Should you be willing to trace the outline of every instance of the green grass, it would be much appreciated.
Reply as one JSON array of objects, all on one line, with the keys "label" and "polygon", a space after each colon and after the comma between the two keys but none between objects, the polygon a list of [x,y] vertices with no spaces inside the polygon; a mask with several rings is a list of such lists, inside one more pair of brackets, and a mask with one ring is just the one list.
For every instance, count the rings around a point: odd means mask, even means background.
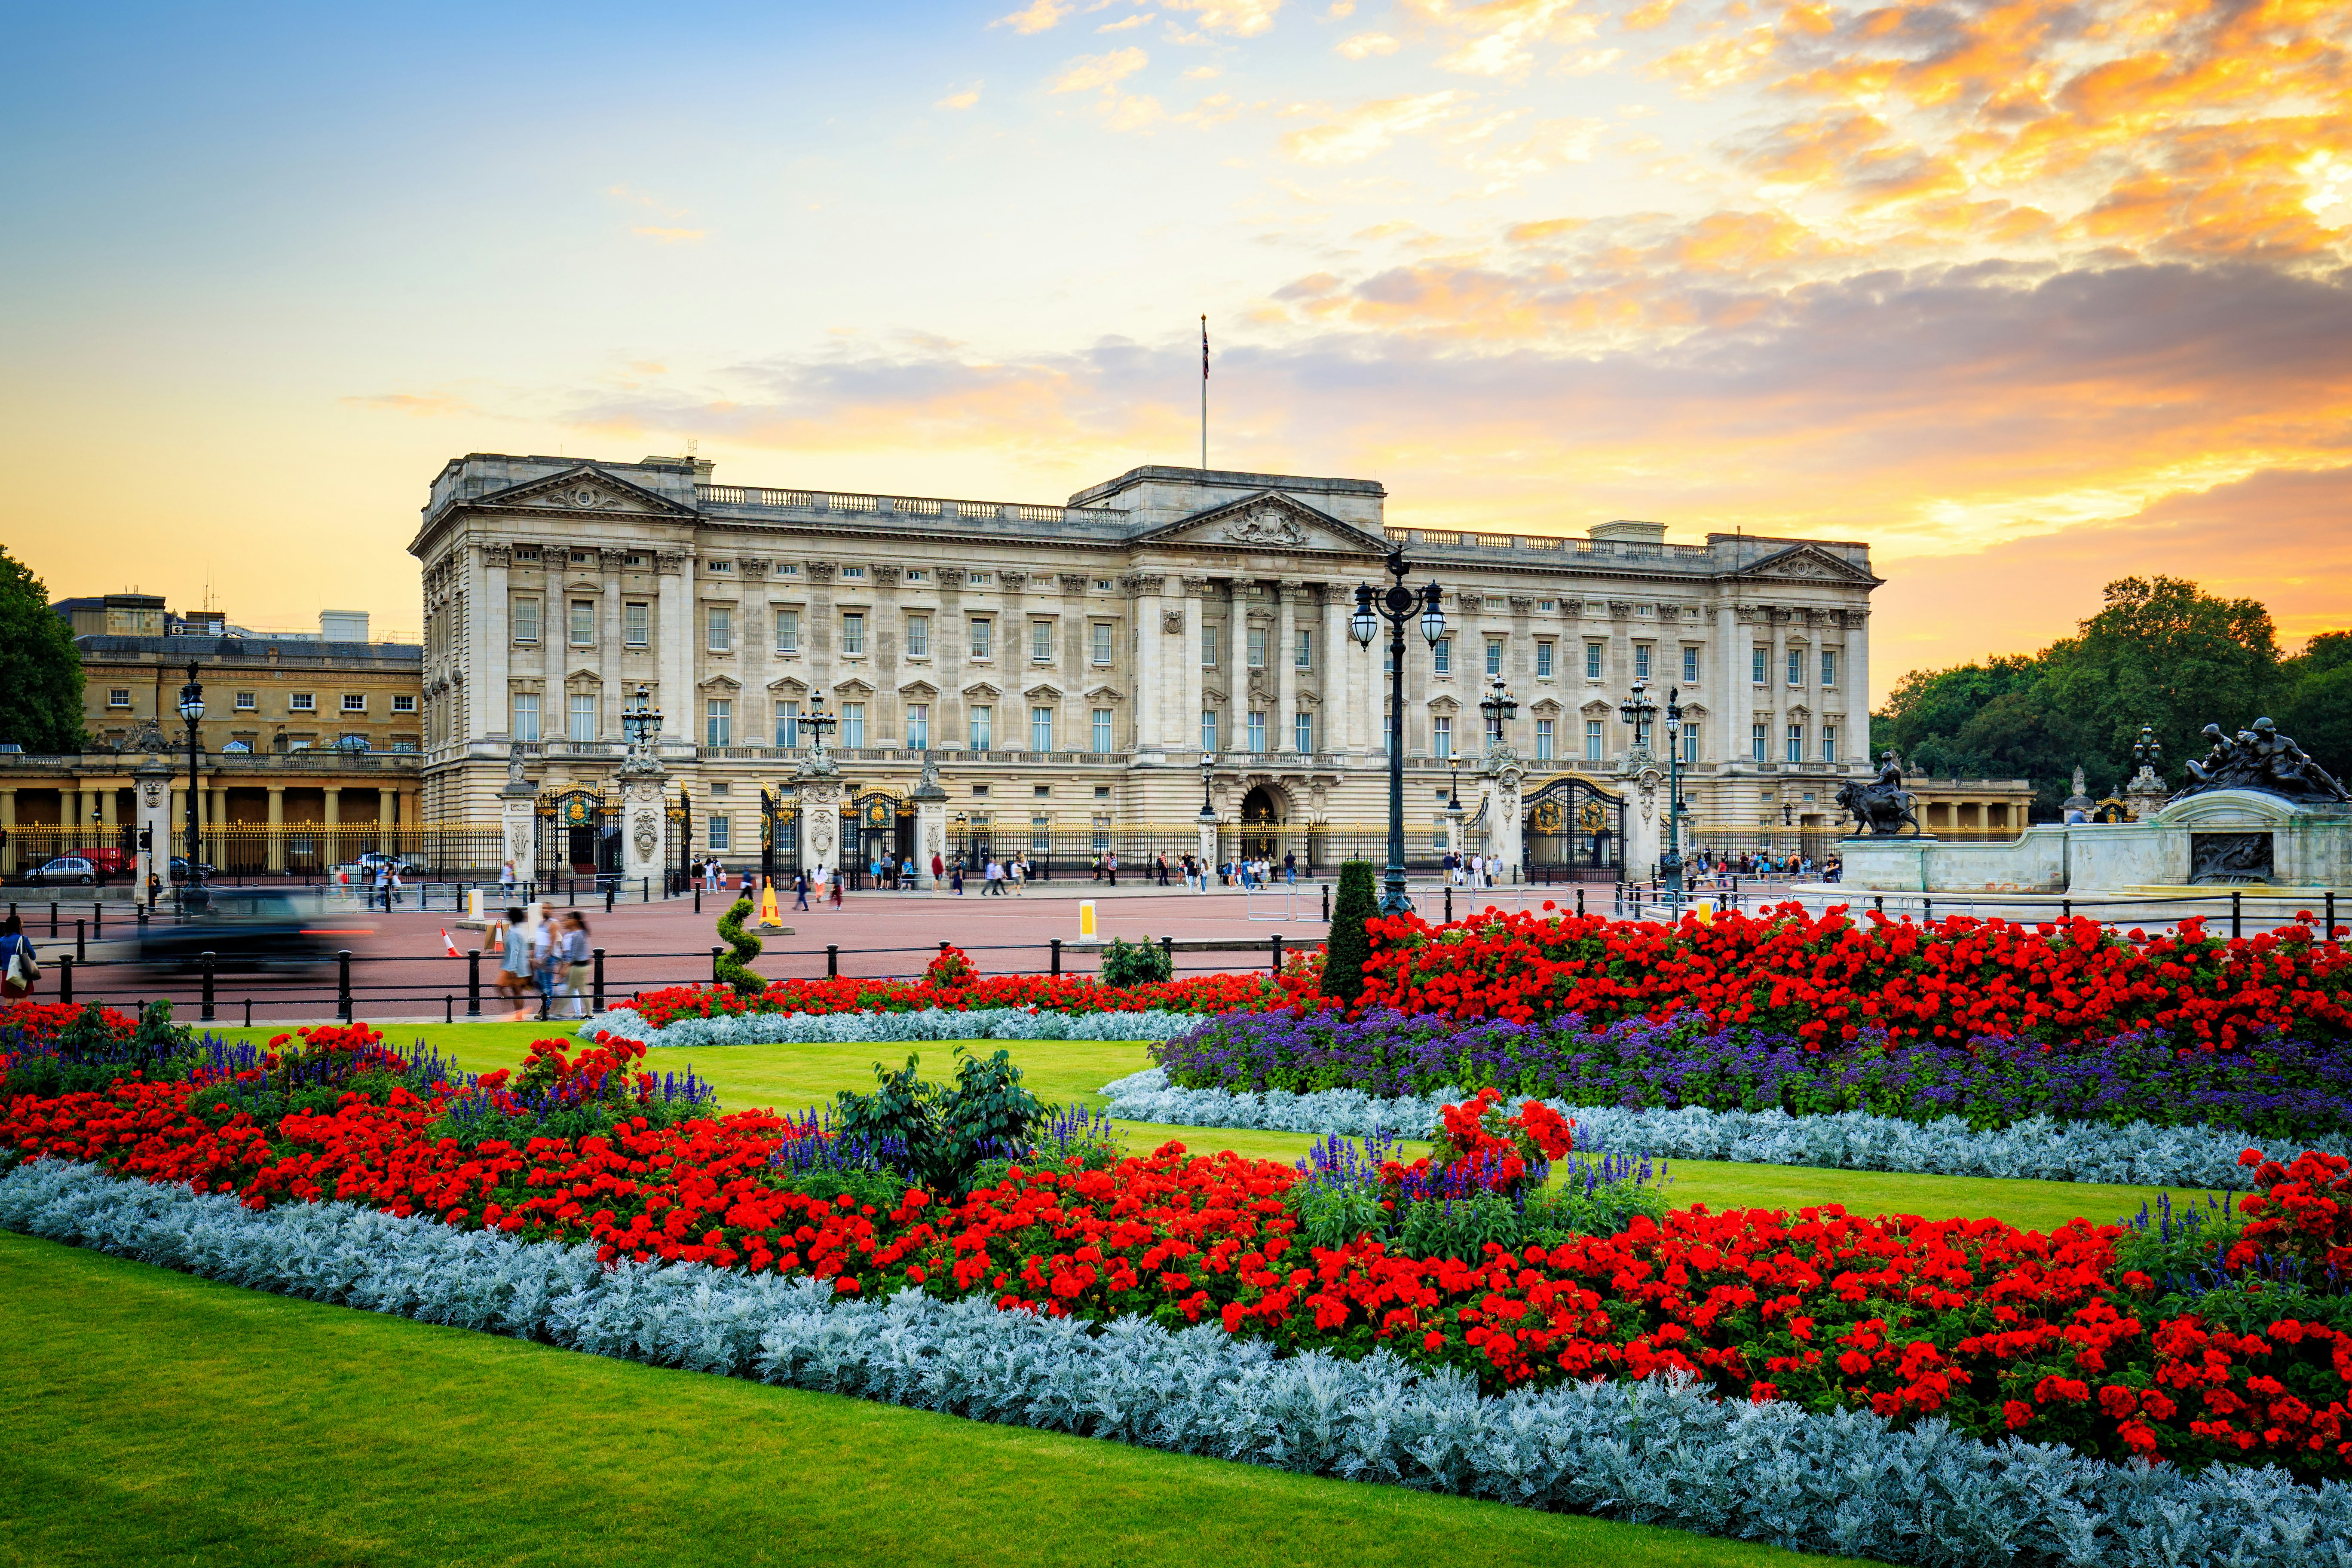
[{"label": "green grass", "polygon": [[[1722,1162],[1673,1161],[1669,1194],[1675,1205],[1786,1209],[1838,1202],[1857,1214],[1911,1214],[1931,1218],[1992,1217],[2044,1232],[2075,1216],[2108,1223],[2154,1203],[2158,1188],[1881,1173]],[[689,1066],[717,1086],[722,1105],[733,1109],[763,1106],[793,1112],[829,1100],[843,1089],[871,1089],[874,1062],[897,1066],[914,1049],[929,1077],[951,1076],[954,1042],[932,1042],[918,1047],[872,1045],[755,1045],[660,1051],[655,1058],[667,1071]],[[972,1050],[1009,1049],[1032,1089],[1049,1103],[1105,1107],[1100,1085],[1150,1065],[1147,1046],[1121,1041],[965,1042]],[[425,1038],[470,1072],[519,1064],[532,1040],[563,1033],[544,1023],[394,1026],[387,1035],[399,1044]],[[1198,1151],[1229,1149],[1252,1157],[1291,1162],[1305,1156],[1313,1139],[1307,1134],[1123,1122],[1130,1148],[1141,1152],[1173,1138]],[[274,1029],[225,1030],[232,1037],[268,1038]]]},{"label": "green grass", "polygon": [[43,1241],[0,1234],[0,1313],[9,1324],[10,1369],[0,1394],[0,1563],[289,1565],[781,1563],[1100,1564],[1196,1568],[1202,1563],[1544,1564],[1548,1568],[1727,1568],[1827,1561],[1748,1543],[1294,1475],[620,1362],[222,1286]]}]

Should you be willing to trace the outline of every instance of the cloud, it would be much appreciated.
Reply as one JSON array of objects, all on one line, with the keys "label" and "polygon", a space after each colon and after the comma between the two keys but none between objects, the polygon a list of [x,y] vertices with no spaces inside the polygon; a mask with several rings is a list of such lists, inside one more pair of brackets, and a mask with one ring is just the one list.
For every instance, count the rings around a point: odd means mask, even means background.
[{"label": "cloud", "polygon": [[996,18],[990,26],[1006,26],[1025,36],[1052,29],[1075,8],[1075,0],[1033,0],[1032,4],[1022,10]]},{"label": "cloud", "polygon": [[1059,94],[1107,89],[1146,67],[1149,58],[1144,50],[1131,47],[1106,54],[1075,58],[1065,65],[1062,74],[1050,84],[1049,92]]},{"label": "cloud", "polygon": [[397,393],[342,396],[338,402],[349,406],[401,414],[417,417],[436,417],[475,414],[479,412],[472,403],[445,390],[421,394]]},{"label": "cloud", "polygon": [[1163,11],[1194,15],[1204,31],[1243,37],[1253,37],[1270,29],[1284,0],[1160,0]]},{"label": "cloud", "polygon": [[971,87],[958,90],[935,101],[933,107],[945,110],[959,110],[972,107],[979,101],[983,82],[974,82]]},{"label": "cloud", "polygon": [[1350,60],[1360,60],[1375,56],[1384,56],[1395,53],[1400,45],[1395,38],[1385,34],[1369,33],[1350,37],[1335,46],[1335,52]]},{"label": "cloud", "polygon": [[1456,117],[1475,95],[1450,89],[1432,93],[1369,101],[1344,111],[1332,120],[1296,132],[1286,139],[1286,146],[1294,157],[1309,163],[1331,164],[1359,162],[1388,147],[1398,136],[1427,129]]},{"label": "cloud", "polygon": [[1112,33],[1134,29],[1149,24],[1155,17],[1153,13],[1142,12],[1116,22],[1101,25],[1095,30],[1098,33]]},{"label": "cloud", "polygon": [[698,243],[707,237],[707,229],[649,226],[635,226],[631,228],[631,234],[665,245]]}]

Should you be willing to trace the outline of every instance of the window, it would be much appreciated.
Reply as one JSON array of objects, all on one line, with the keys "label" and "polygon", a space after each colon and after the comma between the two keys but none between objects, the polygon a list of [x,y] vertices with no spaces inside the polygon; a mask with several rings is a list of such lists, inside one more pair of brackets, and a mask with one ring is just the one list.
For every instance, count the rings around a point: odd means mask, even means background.
[{"label": "window", "polygon": [[1787,652],[1786,666],[1787,682],[1790,687],[1801,686],[1803,678],[1803,650],[1790,647]]},{"label": "window", "polygon": [[731,611],[726,607],[713,606],[707,611],[707,645],[709,652],[731,652],[732,643]]},{"label": "window", "polygon": [[1554,753],[1554,721],[1547,718],[1536,720],[1535,735],[1535,758],[1540,762],[1552,760]]},{"label": "window", "polygon": [[719,797],[728,796],[730,793],[731,784],[724,780],[709,784],[709,789],[711,795]]},{"label": "window", "polygon": [[113,688],[109,689],[107,707],[111,708],[121,708],[127,709],[130,705],[130,688]]},{"label": "window", "polygon": [[1091,657],[1093,665],[1107,667],[1113,662],[1115,627],[1110,622],[1097,622],[1091,626],[1092,650]]},{"label": "window", "polygon": [[781,748],[797,748],[800,744],[799,727],[800,703],[796,700],[779,700],[774,702],[774,743]]},{"label": "window", "polygon": [[798,563],[779,562],[772,564],[772,570],[775,575],[786,577],[797,576],[801,574],[801,567]]},{"label": "window", "polygon": [[1556,643],[1550,639],[1538,639],[1536,645],[1536,675],[1538,679],[1549,679],[1554,678],[1554,666],[1556,652]]},{"label": "window", "polygon": [[1091,750],[1097,753],[1108,753],[1115,749],[1113,731],[1113,710],[1107,708],[1097,708],[1091,710]]},{"label": "window", "polygon": [[1682,650],[1682,679],[1686,684],[1696,683],[1698,679],[1698,649],[1694,647],[1685,647]]},{"label": "window", "polygon": [[1538,599],[1537,605],[1538,610],[1544,613],[1551,613],[1556,610],[1557,603],[1554,599]]},{"label": "window", "polygon": [[841,568],[840,576],[845,580],[864,580],[867,575],[866,567],[862,564],[847,564]]},{"label": "window", "polygon": [[976,588],[987,587],[992,585],[992,573],[989,571],[972,571],[966,574],[966,586]]},{"label": "window", "polygon": [[713,748],[731,745],[731,699],[707,699],[706,703],[706,744]]},{"label": "window", "polygon": [[1261,710],[1250,710],[1246,716],[1247,749],[1254,753],[1265,752],[1266,747],[1266,730],[1265,714]]},{"label": "window", "polygon": [[1833,763],[1839,761],[1838,751],[1838,731],[1835,725],[1824,724],[1821,732],[1821,760],[1826,763]]},{"label": "window", "polygon": [[1754,645],[1751,649],[1751,679],[1753,684],[1759,685],[1765,684],[1769,679],[1769,648],[1763,645]]},{"label": "window", "polygon": [[1201,748],[1205,752],[1215,752],[1218,745],[1218,717],[1214,710],[1205,710],[1201,716]]},{"label": "window", "polygon": [[976,751],[986,751],[992,748],[992,709],[985,705],[972,707],[970,710],[969,738],[970,749]]},{"label": "window", "polygon": [[929,746],[929,706],[926,703],[910,703],[907,710],[907,742],[908,748],[916,750],[928,750]]},{"label": "window", "polygon": [[929,583],[930,575],[929,570],[920,568],[909,568],[905,574],[905,580],[911,584]]},{"label": "window", "polygon": [[518,644],[536,645],[541,639],[540,601],[535,597],[518,597],[512,603],[513,641]]},{"label": "window", "polygon": [[930,617],[927,615],[909,615],[907,621],[906,653],[912,658],[928,658],[929,654]]},{"label": "window", "polygon": [[866,704],[860,702],[844,702],[841,707],[840,728],[841,744],[846,748],[861,748],[866,744]]},{"label": "window", "polygon": [[362,693],[344,693],[341,700],[341,710],[344,712],[364,712],[366,709],[366,696]]},{"label": "window", "polygon": [[976,617],[970,620],[970,657],[976,659],[986,659],[992,658],[992,620],[982,617]]},{"label": "window", "polygon": [[1752,761],[1760,763],[1768,761],[1769,738],[1767,725],[1762,722],[1751,723],[1751,733],[1750,742]]},{"label": "window", "polygon": [[1314,716],[1311,712],[1302,711],[1294,715],[1293,750],[1300,753],[1312,753],[1315,750]]},{"label": "window", "polygon": [[651,608],[647,602],[626,602],[624,606],[624,643],[626,647],[642,648],[649,646]]},{"label": "window", "polygon": [[1221,628],[1214,624],[1203,623],[1202,628],[1201,663],[1204,668],[1217,668]]},{"label": "window", "polygon": [[731,817],[722,815],[714,815],[708,819],[708,847],[712,852],[726,851],[731,849]]},{"label": "window", "polygon": [[734,570],[734,563],[725,561],[710,561],[706,563],[707,572],[713,574],[731,574]]},{"label": "window", "polygon": [[1110,787],[1107,785],[1095,785],[1094,790],[1094,798],[1100,800],[1107,800],[1110,798],[1111,795]]},{"label": "window", "polygon": [[575,599],[570,602],[568,640],[574,647],[593,646],[595,639],[595,602],[592,600]]},{"label": "window", "polygon": [[1433,667],[1435,674],[1451,674],[1453,638],[1450,635],[1440,637],[1433,647]]},{"label": "window", "polygon": [[1603,721],[1596,719],[1585,721],[1585,740],[1584,757],[1587,762],[1600,762],[1604,760],[1604,737]]},{"label": "window", "polygon": [[535,742],[540,739],[540,700],[537,693],[515,693],[512,699],[512,737],[516,742]]},{"label": "window", "polygon": [[289,695],[289,706],[290,711],[306,713],[315,711],[315,695],[309,692],[295,692]]},{"label": "window", "polygon": [[1596,680],[1601,679],[1602,671],[1603,645],[1598,642],[1589,641],[1585,644],[1585,679]]},{"label": "window", "polygon": [[1030,749],[1034,752],[1051,752],[1054,744],[1054,710],[1050,705],[1037,705],[1032,707],[1031,719]]},{"label": "window", "polygon": [[1096,591],[1102,592],[1109,592],[1116,591],[1117,584],[1116,579],[1097,577],[1093,581],[1093,584]]},{"label": "window", "polygon": [[1790,723],[1787,726],[1786,740],[1786,760],[1791,763],[1802,763],[1803,757],[1803,726],[1799,723]]},{"label": "window", "polygon": [[[256,711],[257,708],[257,693],[253,691],[239,691],[235,694],[235,710],[247,712]],[[414,698],[395,698],[395,711],[404,711],[413,710]],[[403,700],[411,703],[410,709],[402,709],[399,705]]]},{"label": "window", "polygon": [[570,564],[593,564],[593,552],[586,551],[572,551],[567,557]]},{"label": "window", "polygon": [[842,619],[842,651],[845,656],[863,656],[866,651],[865,642],[866,620],[864,612],[844,612]]},{"label": "window", "polygon": [[1646,680],[1650,679],[1653,649],[1650,644],[1636,644],[1633,649],[1634,658],[1634,675],[1636,679]]},{"label": "window", "polygon": [[1392,642],[1385,641],[1381,644],[1382,655],[1382,675],[1391,675],[1395,668],[1395,649]]},{"label": "window", "polygon": [[1701,747],[1699,725],[1686,722],[1682,730],[1683,761],[1687,765],[1696,765],[1699,763]]},{"label": "window", "polygon": [[1487,637],[1485,646],[1485,672],[1489,678],[1502,673],[1505,645],[1503,638]]},{"label": "window", "polygon": [[1435,715],[1432,719],[1433,753],[1436,759],[1444,760],[1453,757],[1452,717],[1447,715]]},{"label": "window", "polygon": [[774,651],[779,654],[797,654],[799,647],[800,627],[800,613],[797,609],[777,608],[774,616]]},{"label": "window", "polygon": [[1030,820],[1031,827],[1031,848],[1034,853],[1044,854],[1050,852],[1052,847],[1051,831],[1051,816],[1045,815],[1033,815]]},{"label": "window", "polygon": [[1265,627],[1252,626],[1246,629],[1246,644],[1247,666],[1251,668],[1264,668],[1266,662],[1266,631]]},{"label": "window", "polygon": [[1033,663],[1048,664],[1053,663],[1055,623],[1050,620],[1037,620],[1032,622],[1031,658]]},{"label": "window", "polygon": [[1833,649],[1823,649],[1821,654],[1820,673],[1820,683],[1824,688],[1833,688],[1836,684],[1836,669],[1837,655]]},{"label": "window", "polygon": [[574,742],[589,742],[596,740],[598,728],[598,697],[593,693],[572,693],[569,699],[569,719],[568,738]]}]

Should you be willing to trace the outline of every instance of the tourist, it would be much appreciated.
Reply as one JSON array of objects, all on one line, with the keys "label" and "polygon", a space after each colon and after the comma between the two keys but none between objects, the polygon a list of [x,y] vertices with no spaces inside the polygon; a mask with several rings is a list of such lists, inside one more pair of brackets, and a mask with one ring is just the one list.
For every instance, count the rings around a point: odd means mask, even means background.
[{"label": "tourist", "polygon": [[1156,864],[1158,885],[1164,889],[1170,887],[1169,867],[1164,852],[1159,852],[1156,857]]},{"label": "tourist", "polygon": [[827,878],[827,885],[829,903],[835,913],[845,910],[845,878],[836,869]]},{"label": "tourist", "polygon": [[931,855],[929,863],[931,881],[935,888],[945,878],[946,869],[942,856],[936,848]]},{"label": "tourist", "polygon": [[502,898],[510,899],[517,885],[518,878],[515,862],[510,858],[504,861],[499,879],[499,885]]},{"label": "tourist", "polygon": [[911,854],[903,858],[898,872],[900,891],[918,890],[919,885],[917,867],[913,858]]},{"label": "tourist", "polygon": [[1008,867],[1008,879],[1015,895],[1024,894],[1027,868],[1025,857],[1016,854],[1012,859]]},{"label": "tourist", "polygon": [[588,1017],[588,999],[593,969],[588,924],[579,910],[572,909],[564,917],[564,930],[560,954],[564,974],[563,994],[572,1003],[572,1010],[566,1016],[582,1018]]},{"label": "tourist", "polygon": [[1297,885],[1296,852],[1286,852],[1283,860],[1283,868],[1287,884],[1293,887]]},{"label": "tourist", "polygon": [[1003,866],[999,859],[992,855],[986,861],[983,873],[984,885],[982,896],[1004,896]]},{"label": "tourist", "polygon": [[962,856],[959,855],[954,861],[950,873],[951,889],[954,895],[960,897],[963,895],[964,862]]},{"label": "tourist", "polygon": [[810,907],[808,903],[809,879],[804,870],[795,872],[793,879],[793,889],[795,896],[795,910],[804,912],[808,911]]},{"label": "tourist", "polygon": [[523,1021],[529,1016],[521,1000],[530,974],[530,945],[525,909],[516,905],[506,910],[506,922],[500,934],[500,969],[496,982],[499,989],[515,1009],[510,1021]]},{"label": "tourist", "polygon": [[12,910],[0,924],[0,998],[13,1001],[30,994],[37,982],[40,973],[36,948],[24,934],[20,917]]}]

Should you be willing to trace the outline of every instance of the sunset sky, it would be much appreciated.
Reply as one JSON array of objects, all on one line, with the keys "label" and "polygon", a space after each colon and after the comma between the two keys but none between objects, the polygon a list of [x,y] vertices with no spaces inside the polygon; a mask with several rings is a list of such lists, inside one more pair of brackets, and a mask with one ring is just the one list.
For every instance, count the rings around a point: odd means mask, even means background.
[{"label": "sunset sky", "polygon": [[2352,5],[2331,3],[1841,5],[1597,0],[1174,0],[908,5],[64,6],[17,14],[0,119],[0,434],[10,481],[0,536],[62,595],[138,586],[257,626],[313,626],[320,607],[369,609],[380,632],[420,622],[409,540],[433,473],[471,449],[635,458],[697,443],[726,482],[1045,501],[1139,463],[1197,461],[1198,316],[1211,317],[1213,464],[1383,480],[1393,522],[1570,534],[1612,517],[1659,519],[1682,541],[1732,528],[1868,540],[1882,574],[1872,666],[1882,693],[1906,668],[2040,646],[2090,611],[2108,577],[2162,570],[2269,602],[2289,643],[2352,617]]}]

